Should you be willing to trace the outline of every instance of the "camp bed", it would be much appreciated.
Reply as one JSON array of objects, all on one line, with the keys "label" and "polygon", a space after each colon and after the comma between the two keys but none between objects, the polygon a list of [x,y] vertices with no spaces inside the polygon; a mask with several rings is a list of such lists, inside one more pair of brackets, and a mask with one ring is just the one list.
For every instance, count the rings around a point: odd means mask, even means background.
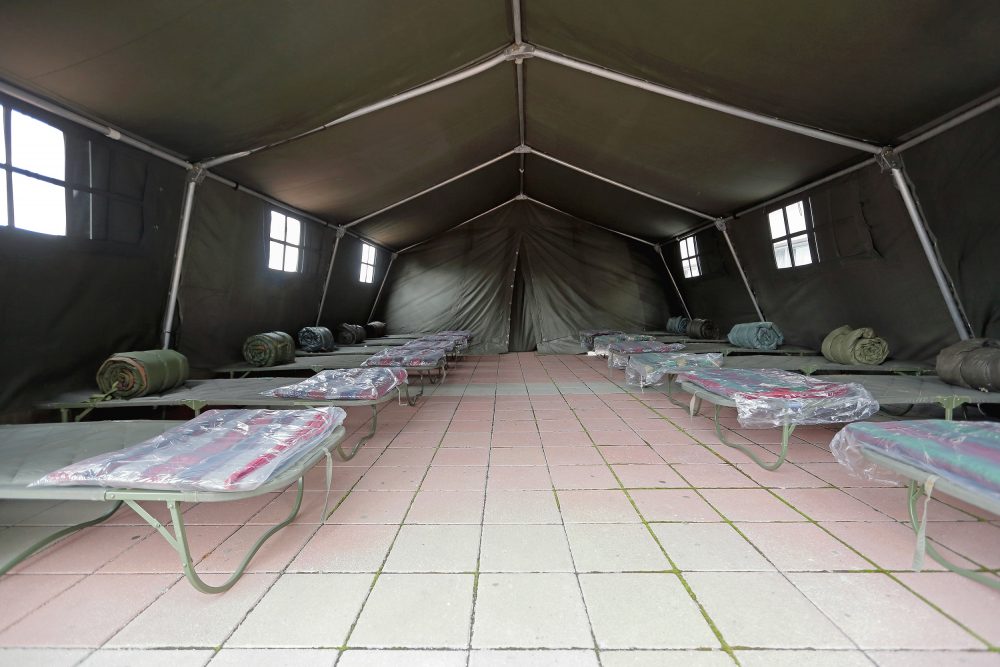
[{"label": "camp bed", "polygon": [[728,343],[710,343],[702,341],[687,343],[684,351],[699,353],[717,352],[729,356],[752,355],[774,355],[779,356],[786,355],[809,356],[815,356],[819,353],[815,350],[803,347],[788,345],[783,345],[772,351],[738,347]]},{"label": "camp bed", "polygon": [[725,358],[719,353],[694,354],[685,352],[671,352],[669,353],[654,353],[636,354],[629,357],[625,371],[627,385],[636,386],[643,390],[647,387],[663,385],[665,393],[670,401],[681,407],[688,407],[675,400],[672,396],[673,377],[680,373],[696,368],[705,367],[722,367]]},{"label": "camp bed", "polygon": [[[397,397],[412,406],[423,391],[411,397],[406,380],[380,397],[372,399],[339,398],[335,399],[307,398],[283,398],[264,394],[291,384],[291,378],[240,378],[228,379],[190,380],[182,386],[157,394],[126,399],[104,398],[87,391],[68,392],[36,406],[41,409],[60,411],[61,422],[80,421],[95,409],[146,407],[158,408],[180,406],[188,408],[197,416],[206,408],[222,406],[233,407],[267,407],[280,409],[327,406],[350,407],[371,407],[372,413],[370,431],[348,452],[338,445],[338,452],[344,460],[350,460],[357,452],[376,432],[378,407]],[[81,411],[74,415],[75,410]]]},{"label": "camp bed", "polygon": [[[251,559],[266,541],[293,520],[301,507],[304,490],[304,474],[325,457],[327,468],[327,499],[322,512],[326,516],[332,472],[331,450],[344,439],[343,410],[330,408],[340,413],[329,425],[329,431],[297,451],[294,460],[289,456],[287,466],[276,458],[274,474],[262,484],[249,490],[185,490],[165,488],[145,489],[108,486],[28,486],[67,465],[95,456],[124,450],[172,428],[183,427],[185,422],[157,421],[111,421],[84,423],[0,426],[0,499],[27,500],[112,502],[111,507],[97,517],[49,534],[0,565],[0,576],[44,547],[83,528],[101,523],[111,517],[125,503],[161,534],[180,557],[185,576],[196,589],[205,593],[221,593],[232,587],[245,571]],[[205,583],[196,572],[179,504],[236,501],[284,490],[293,483],[297,484],[297,496],[287,517],[264,533],[250,548],[236,569],[224,583],[215,586]],[[288,428],[301,427],[322,409],[274,412],[293,422]],[[166,527],[141,505],[153,502],[165,502],[171,517],[171,525]],[[230,430],[226,444],[234,448],[244,441]],[[245,411],[218,411],[201,416],[206,418],[219,413],[236,413]],[[236,472],[235,468],[221,472]],[[257,415],[266,419],[274,416]]]},{"label": "camp bed", "polygon": [[684,344],[676,343],[664,343],[656,341],[637,341],[635,342],[613,342],[608,347],[608,367],[612,369],[625,369],[631,355],[649,353],[664,353],[677,352],[684,348]]},{"label": "camp bed", "polygon": [[[938,491],[994,514],[1000,515],[1000,424],[987,422],[961,422],[941,420],[907,420],[875,423],[864,422],[848,425],[835,436],[830,446],[836,459],[858,476],[868,479],[884,478],[883,470],[902,477],[907,482],[909,518],[918,539],[914,565],[919,571],[924,552],[949,570],[1000,590],[1000,578],[960,567],[948,561],[926,539],[926,523],[931,493]],[[918,502],[921,496],[926,497],[923,518],[918,520]]]},{"label": "camp bed", "polygon": [[930,374],[934,372],[933,366],[919,362],[889,360],[877,365],[854,364],[850,365],[842,364],[831,361],[822,356],[778,355],[768,354],[758,355],[728,355],[725,366],[729,368],[758,369],[771,368],[799,372],[807,375],[850,374],[911,374],[915,375]]},{"label": "camp bed", "polygon": [[[821,379],[781,370],[724,369],[694,369],[678,376],[682,389],[691,395],[690,412],[692,416],[697,414],[704,400],[714,405],[714,425],[720,442],[741,451],[763,468],[774,471],[781,466],[787,455],[789,437],[797,425],[842,423],[860,420],[871,416],[879,410],[879,404],[862,385],[842,380]],[[738,421],[745,428],[781,427],[782,431],[780,454],[774,462],[767,463],[760,459],[754,451],[738,443],[730,442],[725,436],[719,420],[721,407],[736,408]]]},{"label": "camp bed", "polygon": [[836,380],[861,384],[883,405],[900,405],[905,406],[922,405],[940,405],[945,411],[945,419],[952,419],[955,408],[968,404],[1000,404],[1000,392],[982,392],[945,383],[935,376],[885,375],[838,375]]},{"label": "camp bed", "polygon": [[314,355],[297,356],[294,362],[267,367],[254,366],[244,362],[237,363],[216,368],[213,372],[220,374],[228,374],[229,378],[246,377],[251,374],[280,375],[300,375],[307,372],[314,373],[326,370],[353,368],[360,367],[363,361],[377,352],[387,348],[377,348],[361,353],[357,349]]},{"label": "camp bed", "polygon": [[401,347],[373,355],[362,362],[361,367],[401,367],[405,369],[409,376],[418,376],[420,380],[420,391],[423,392],[423,384],[425,376],[431,384],[443,382],[447,374],[447,356],[445,350],[440,348],[432,348],[410,349]]}]

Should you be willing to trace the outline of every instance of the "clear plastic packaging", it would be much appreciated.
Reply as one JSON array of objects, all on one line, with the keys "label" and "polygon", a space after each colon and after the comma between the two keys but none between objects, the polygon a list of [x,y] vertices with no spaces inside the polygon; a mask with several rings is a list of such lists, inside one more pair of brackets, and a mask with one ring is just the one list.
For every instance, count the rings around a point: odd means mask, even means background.
[{"label": "clear plastic packaging", "polygon": [[398,347],[407,351],[415,351],[437,349],[443,350],[449,353],[453,353],[457,347],[457,342],[453,340],[428,340],[424,338],[412,341]]},{"label": "clear plastic packaging", "polygon": [[376,367],[320,371],[315,375],[300,382],[276,388],[262,393],[263,395],[289,399],[345,400],[378,400],[407,381],[407,373],[403,368],[391,367]]},{"label": "clear plastic packaging", "polygon": [[117,488],[223,492],[252,491],[309,454],[343,423],[347,413],[339,406],[293,410],[210,410],[196,418],[131,447],[82,460],[48,474],[29,486],[94,486]]},{"label": "clear plastic packaging", "polygon": [[912,420],[893,422],[864,422],[849,425],[836,434],[830,445],[834,457],[855,475],[863,479],[899,483],[904,477],[885,468],[865,456],[865,452],[872,452],[940,477],[963,487],[988,496],[1000,504],[1000,424],[989,422],[973,422],[934,420]]},{"label": "clear plastic packaging", "polygon": [[623,334],[620,330],[610,329],[592,329],[590,330],[581,330],[579,333],[579,338],[581,346],[588,351],[592,351],[594,348],[594,340],[596,336]]},{"label": "clear plastic packaging", "polygon": [[639,334],[616,333],[618,334],[599,335],[594,337],[594,341],[593,350],[596,355],[605,357],[608,356],[608,348],[611,343],[652,341],[655,338],[651,335]]},{"label": "clear plastic packaging", "polygon": [[361,363],[361,367],[399,367],[406,368],[435,367],[441,365],[446,355],[445,350],[438,348],[410,349],[401,349],[406,346],[400,346],[395,348],[390,348],[369,357]]},{"label": "clear plastic packaging", "polygon": [[715,369],[696,369],[680,375],[678,379],[701,387],[710,392],[732,400],[736,404],[738,422],[743,426],[753,428],[779,427],[785,424],[809,424],[846,423],[866,419],[879,411],[879,404],[862,384],[823,380],[786,371],[772,369],[760,370],[719,368]]},{"label": "clear plastic packaging", "polygon": [[681,351],[685,346],[679,343],[665,343],[653,341],[646,341],[642,342],[623,342],[613,343],[608,346],[608,367],[616,369],[625,369],[630,355],[646,353],[667,353]]},{"label": "clear plastic packaging", "polygon": [[720,353],[705,353],[701,354],[691,353],[676,352],[672,353],[647,353],[630,355],[625,371],[627,385],[642,387],[656,386],[662,383],[664,376],[671,374],[678,374],[694,368],[718,368],[723,366],[725,356]]},{"label": "clear plastic packaging", "polygon": [[427,342],[439,342],[450,343],[454,345],[456,350],[461,351],[467,349],[469,342],[466,336],[458,334],[434,334],[418,339]]}]

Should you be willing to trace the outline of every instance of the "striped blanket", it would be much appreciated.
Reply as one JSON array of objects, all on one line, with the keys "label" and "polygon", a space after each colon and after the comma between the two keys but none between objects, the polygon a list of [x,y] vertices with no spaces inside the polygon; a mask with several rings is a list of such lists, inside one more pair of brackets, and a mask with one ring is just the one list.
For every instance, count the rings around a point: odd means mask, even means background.
[{"label": "striped blanket", "polygon": [[611,343],[608,347],[608,368],[622,369],[626,367],[629,358],[631,354],[676,352],[686,347],[681,343],[665,343],[653,341],[643,342],[623,342]]},{"label": "striped blanket", "polygon": [[609,351],[609,347],[612,343],[627,342],[642,342],[651,341],[655,338],[652,335],[640,334],[616,333],[618,334],[599,335],[594,337],[593,351],[599,356],[608,356]]},{"label": "striped blanket", "polygon": [[848,425],[835,436],[830,446],[835,458],[858,476],[868,479],[879,479],[881,475],[876,465],[864,457],[865,452],[871,451],[945,479],[963,487],[991,496],[1000,502],[1000,424],[988,422],[971,422],[932,420],[913,420],[896,422],[874,423],[865,422]]},{"label": "striped blanket", "polygon": [[415,349],[399,346],[393,349],[387,349],[382,352],[373,355],[360,364],[364,367],[382,367],[389,366],[407,368],[436,367],[442,365],[447,352],[440,348],[431,348]]},{"label": "striped blanket", "polygon": [[855,383],[833,382],[775,369],[760,370],[719,368],[715,369],[696,369],[680,375],[678,379],[698,386],[714,394],[730,399],[735,403],[740,424],[746,427],[774,427],[786,424],[816,424],[852,422],[872,416],[879,410],[879,404],[862,385]]},{"label": "striped blanket", "polygon": [[263,392],[262,395],[291,399],[342,400],[378,400],[407,381],[407,373],[403,368],[379,367],[332,370],[325,370],[303,381]]},{"label": "striped blanket", "polygon": [[96,486],[114,488],[225,492],[252,491],[309,454],[344,422],[346,412],[337,407],[294,410],[212,410],[150,439],[127,448],[82,460],[50,473],[29,486]]}]

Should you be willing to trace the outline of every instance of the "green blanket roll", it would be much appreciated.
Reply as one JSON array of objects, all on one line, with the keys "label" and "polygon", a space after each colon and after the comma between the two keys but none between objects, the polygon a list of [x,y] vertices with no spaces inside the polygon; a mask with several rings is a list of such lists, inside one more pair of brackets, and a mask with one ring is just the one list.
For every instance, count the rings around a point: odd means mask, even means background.
[{"label": "green blanket roll", "polygon": [[1000,391],[1000,340],[995,339],[977,338],[956,343],[941,350],[936,361],[936,371],[940,379],[946,383],[986,392]]},{"label": "green blanket roll", "polygon": [[864,327],[854,329],[846,325],[835,329],[826,336],[822,344],[821,350],[824,357],[834,362],[849,365],[879,365],[885,361],[889,353],[888,343],[883,339],[877,336],[872,328]]},{"label": "green blanket roll", "polygon": [[150,350],[116,353],[104,361],[97,372],[96,380],[101,392],[119,398],[125,399],[160,393],[183,384],[189,378],[189,366],[187,358],[182,354],[173,350]]},{"label": "green blanket roll", "polygon": [[245,340],[242,348],[244,359],[252,365],[262,367],[294,362],[295,358],[295,343],[291,336],[285,332],[273,331],[251,336]]},{"label": "green blanket roll", "polygon": [[686,332],[689,337],[699,339],[714,339],[719,337],[719,331],[715,323],[711,320],[700,318],[693,318],[688,323]]},{"label": "green blanket roll", "polygon": [[735,325],[728,334],[728,339],[731,344],[739,347],[771,351],[776,350],[784,341],[783,334],[773,322],[749,322]]}]

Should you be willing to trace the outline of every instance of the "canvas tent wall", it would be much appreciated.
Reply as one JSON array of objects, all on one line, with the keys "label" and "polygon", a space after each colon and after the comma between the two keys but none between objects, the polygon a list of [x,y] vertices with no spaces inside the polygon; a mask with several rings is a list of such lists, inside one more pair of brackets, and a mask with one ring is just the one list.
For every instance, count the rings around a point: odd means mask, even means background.
[{"label": "canvas tent wall", "polygon": [[[40,360],[12,350],[0,406],[27,405],[47,380],[75,385],[113,348],[155,345],[157,312],[165,311],[185,170],[203,162],[211,173],[194,191],[187,258],[180,272],[179,344],[205,365],[228,360],[243,327],[292,329],[305,323],[367,317],[392,254],[524,195],[566,214],[659,245],[688,307],[725,325],[757,316],[740,269],[762,311],[809,345],[833,313],[876,318],[888,331],[906,333],[898,349],[922,357],[959,335],[996,333],[995,202],[991,192],[996,166],[999,8],[994,2],[842,2],[603,3],[596,0],[384,0],[377,3],[181,1],[153,6],[113,0],[100,3],[7,1],[0,10],[0,92],[7,110],[20,103],[43,118],[64,119],[110,151],[143,151],[147,187],[132,203],[142,209],[142,279],[131,280],[123,247],[82,240],[29,238],[9,225],[0,231],[4,283],[20,287],[2,295],[3,340],[37,347],[36,327],[65,348]],[[866,167],[804,194],[817,199],[820,267],[782,274],[772,267],[761,243],[761,212],[747,208],[861,163]],[[272,206],[308,221],[310,259],[298,277],[271,276],[260,261],[266,213]],[[915,245],[916,228],[873,158],[886,146],[896,146],[936,245]],[[877,258],[830,254],[840,219],[864,220]],[[705,276],[683,280],[675,241],[698,229]],[[354,276],[362,238],[378,247],[376,282],[362,286]],[[87,276],[61,282],[52,266],[86,267]],[[326,283],[337,227],[348,230]],[[67,301],[103,324],[67,319]],[[381,303],[399,302],[392,271]],[[864,303],[849,287],[877,283]],[[735,256],[713,222],[725,218]],[[951,311],[944,307],[951,279],[958,297]],[[669,311],[678,312],[672,285],[665,280]],[[525,304],[534,281],[524,281],[518,303]],[[942,282],[933,279],[940,249]],[[405,270],[405,252],[391,271]],[[40,295],[27,309],[22,295]],[[53,277],[40,279],[39,260]]]}]

